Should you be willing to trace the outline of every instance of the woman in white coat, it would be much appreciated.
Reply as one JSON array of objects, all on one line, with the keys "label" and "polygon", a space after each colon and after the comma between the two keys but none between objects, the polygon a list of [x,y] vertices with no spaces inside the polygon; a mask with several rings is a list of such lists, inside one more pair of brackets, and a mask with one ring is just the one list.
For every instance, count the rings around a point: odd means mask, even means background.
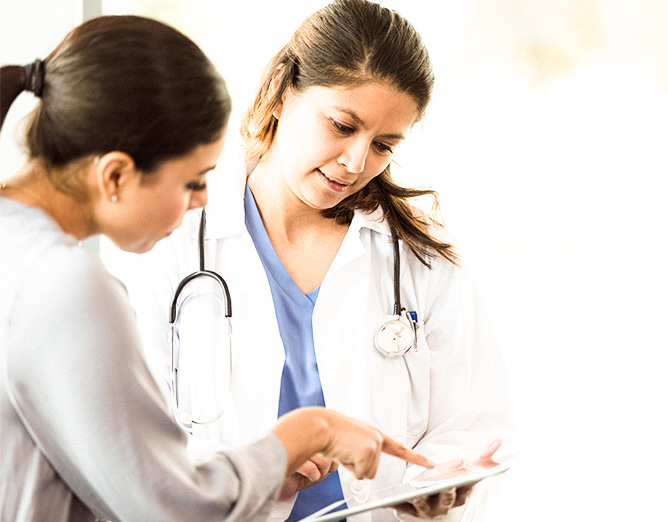
[{"label": "woman in white coat", "polygon": [[[225,174],[207,206],[203,243],[204,267],[220,274],[227,283],[233,304],[231,357],[214,365],[212,336],[221,335],[216,350],[226,350],[225,333],[214,334],[226,307],[205,285],[193,287],[184,298],[176,332],[183,360],[191,359],[191,371],[185,365],[178,383],[186,404],[204,420],[222,411],[221,419],[201,430],[205,436],[231,443],[246,441],[293,407],[316,403],[366,420],[407,445],[438,459],[456,458],[477,452],[495,439],[508,437],[507,393],[503,365],[470,276],[441,225],[409,204],[411,198],[435,193],[399,187],[389,175],[393,152],[423,114],[432,90],[433,74],[427,51],[413,27],[397,13],[365,0],[340,0],[309,16],[284,48],[269,63],[242,127],[246,149],[245,166],[233,174]],[[200,212],[187,218],[182,228],[148,255],[130,261],[109,259],[111,267],[128,286],[147,346],[166,383],[170,380],[169,304],[180,281],[199,267]],[[361,484],[346,472],[332,473],[316,486],[300,491],[289,519],[296,519],[340,497],[345,497],[403,481],[408,471],[403,463],[382,458],[377,478]],[[383,354],[373,346],[376,332],[394,313],[395,242],[399,245],[401,305],[410,313],[401,316],[416,333],[416,341],[397,358]],[[458,497],[449,492],[429,505],[403,506],[402,512],[459,519],[465,491]],[[295,482],[295,491],[328,475],[329,463],[318,461],[310,478]],[[368,520],[394,519],[392,510],[367,513]],[[273,513],[284,518],[292,508],[292,497],[284,511]]]},{"label": "woman in white coat", "polygon": [[206,441],[194,446],[176,424],[143,358],[133,315],[124,288],[104,269],[100,260],[80,247],[80,240],[102,232],[128,252],[145,252],[180,225],[185,212],[206,203],[206,174],[216,166],[231,105],[225,84],[203,52],[183,34],[155,20],[132,16],[95,18],[74,29],[47,58],[25,66],[0,66],[0,127],[13,101],[26,89],[40,98],[29,120],[26,142],[29,158],[17,173],[0,183],[0,270],[3,276],[0,311],[0,521],[16,521],[153,520],[170,521],[265,520],[287,477],[316,453],[341,462],[361,478],[374,476],[381,450],[427,465],[427,461],[383,435],[378,428],[322,408],[298,409],[236,448]]}]

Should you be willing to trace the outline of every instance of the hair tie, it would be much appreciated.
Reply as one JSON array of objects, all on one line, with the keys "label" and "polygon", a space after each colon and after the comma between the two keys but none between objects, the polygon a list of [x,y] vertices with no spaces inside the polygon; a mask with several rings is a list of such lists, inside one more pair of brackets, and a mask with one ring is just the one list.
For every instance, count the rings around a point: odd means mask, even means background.
[{"label": "hair tie", "polygon": [[44,83],[44,65],[43,60],[37,59],[32,63],[24,66],[25,74],[25,81],[24,90],[34,93],[34,96],[41,97]]}]

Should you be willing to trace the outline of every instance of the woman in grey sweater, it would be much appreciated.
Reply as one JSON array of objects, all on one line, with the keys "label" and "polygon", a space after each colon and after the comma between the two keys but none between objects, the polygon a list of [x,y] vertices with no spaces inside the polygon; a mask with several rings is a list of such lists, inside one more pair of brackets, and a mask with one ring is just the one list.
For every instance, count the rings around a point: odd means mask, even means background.
[{"label": "woman in grey sweater", "polygon": [[318,452],[351,469],[359,478],[374,476],[381,450],[425,466],[430,463],[366,424],[320,408],[301,409],[281,418],[271,431],[243,447],[229,448],[203,441],[194,446],[174,422],[142,356],[132,312],[123,286],[108,274],[98,259],[79,248],[79,240],[102,233],[126,251],[145,252],[179,225],[186,211],[206,204],[206,173],[213,169],[220,153],[231,104],[224,83],[202,51],[183,34],[157,21],[131,15],[94,18],[73,30],[43,62],[0,68],[0,126],[13,100],[25,89],[40,97],[26,134],[29,157],[20,171],[0,185],[0,271],[3,275],[0,308],[0,520],[61,521],[101,518],[116,520],[252,520],[265,518],[274,500],[295,480],[293,472]]}]

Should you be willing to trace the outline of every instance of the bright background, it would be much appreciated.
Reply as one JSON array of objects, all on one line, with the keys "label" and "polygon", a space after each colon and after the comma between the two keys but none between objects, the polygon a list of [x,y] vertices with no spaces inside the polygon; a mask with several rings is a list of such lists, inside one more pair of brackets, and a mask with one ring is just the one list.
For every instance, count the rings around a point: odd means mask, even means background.
[{"label": "bright background", "polygon": [[[430,49],[437,73],[436,91],[425,122],[420,124],[396,156],[411,184],[433,186],[440,191],[443,216],[473,268],[506,358],[522,460],[505,477],[490,522],[667,520],[663,500],[666,488],[668,422],[668,298],[666,212],[668,157],[668,2],[661,0],[389,0],[381,3],[398,10],[418,28]],[[304,17],[327,2],[321,1],[85,1],[0,0],[0,63],[26,63],[49,52],[69,30],[83,20],[83,12],[142,13],[170,22],[194,38],[220,67],[236,102],[224,158],[236,155],[239,141],[234,129],[268,59],[283,45]],[[34,101],[23,94],[0,137],[1,178],[10,174],[21,161],[12,136],[14,124]]]}]

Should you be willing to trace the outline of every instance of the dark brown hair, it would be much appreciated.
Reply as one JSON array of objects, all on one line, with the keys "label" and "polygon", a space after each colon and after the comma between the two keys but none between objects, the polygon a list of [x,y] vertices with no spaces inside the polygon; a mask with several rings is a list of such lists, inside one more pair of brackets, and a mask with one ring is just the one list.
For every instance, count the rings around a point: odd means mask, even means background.
[{"label": "dark brown hair", "polygon": [[[29,157],[40,158],[49,167],[62,167],[82,157],[117,150],[130,154],[140,172],[150,173],[166,160],[185,155],[199,145],[212,143],[221,137],[229,117],[231,102],[224,82],[211,62],[197,45],[179,31],[149,17],[129,16],[104,16],[87,21],[71,31],[51,54],[44,60],[44,77],[41,98],[29,122],[26,139]],[[0,68],[1,97],[0,104],[0,126],[13,100],[22,92],[25,82],[24,67],[7,66]]]},{"label": "dark brown hair", "polygon": [[[394,11],[367,0],[337,0],[310,15],[301,25],[288,43],[269,63],[263,73],[259,89],[242,122],[241,132],[246,148],[246,161],[261,158],[270,147],[275,135],[278,121],[272,116],[287,89],[300,93],[312,86],[354,86],[373,81],[381,81],[411,96],[416,103],[417,120],[421,119],[430,100],[434,79],[433,70],[427,50],[415,28],[405,19]],[[416,214],[407,200],[414,197],[431,196],[437,209],[438,203],[436,191],[401,187],[393,181],[389,166],[363,189],[344,200],[334,208],[323,211],[323,215],[343,224],[350,224],[355,210],[372,211],[381,206],[395,237],[403,240],[422,262],[429,266],[429,260],[438,254],[456,264],[457,256],[451,245],[440,241],[428,233],[428,227],[435,222],[431,217]],[[282,73],[272,87],[273,74],[280,66]]]}]

